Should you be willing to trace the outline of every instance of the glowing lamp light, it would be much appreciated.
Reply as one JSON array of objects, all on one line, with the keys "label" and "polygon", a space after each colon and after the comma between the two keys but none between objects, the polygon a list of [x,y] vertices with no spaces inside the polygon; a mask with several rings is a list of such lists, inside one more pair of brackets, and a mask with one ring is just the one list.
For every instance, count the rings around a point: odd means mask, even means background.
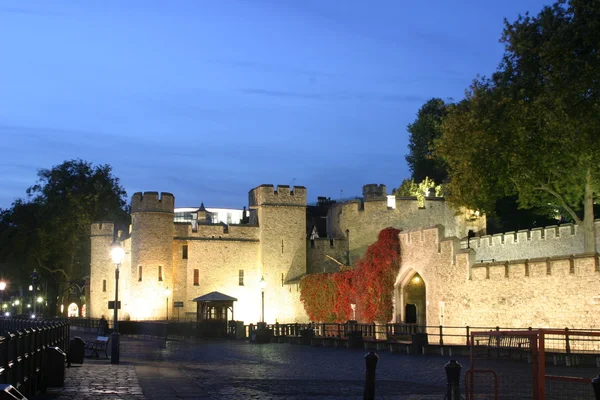
[{"label": "glowing lamp light", "polygon": [[415,283],[419,283],[420,281],[420,277],[416,276],[413,278],[413,282]]},{"label": "glowing lamp light", "polygon": [[15,300],[14,305],[18,306],[20,303],[20,301],[19,300]]},{"label": "glowing lamp light", "polygon": [[261,277],[261,280],[259,281],[259,285],[262,290],[264,290],[266,287],[267,283],[264,279],[264,277]]},{"label": "glowing lamp light", "polygon": [[33,285],[29,285],[29,291],[33,291]]},{"label": "glowing lamp light", "polygon": [[5,315],[7,317],[11,316],[10,315],[10,312],[5,312],[4,316]]},{"label": "glowing lamp light", "polygon": [[0,281],[0,291],[3,290],[5,290],[7,285],[6,282],[2,281]]},{"label": "glowing lamp light", "polygon": [[3,305],[2,303],[2,308],[7,308],[8,306],[8,304],[4,303]]},{"label": "glowing lamp light", "polygon": [[27,304],[27,308],[31,308],[31,304]]},{"label": "glowing lamp light", "polygon": [[35,313],[34,315],[33,313],[31,316],[32,319],[35,319],[36,317]]},{"label": "glowing lamp light", "polygon": [[164,294],[167,298],[171,293],[171,292],[167,287],[164,291]]},{"label": "glowing lamp light", "polygon": [[38,297],[37,299],[37,303],[42,303],[43,302],[43,298],[42,297]]},{"label": "glowing lamp light", "polygon": [[121,264],[122,260],[123,260],[125,255],[125,251],[118,242],[115,242],[112,247],[111,250],[111,254],[112,260],[114,264]]}]

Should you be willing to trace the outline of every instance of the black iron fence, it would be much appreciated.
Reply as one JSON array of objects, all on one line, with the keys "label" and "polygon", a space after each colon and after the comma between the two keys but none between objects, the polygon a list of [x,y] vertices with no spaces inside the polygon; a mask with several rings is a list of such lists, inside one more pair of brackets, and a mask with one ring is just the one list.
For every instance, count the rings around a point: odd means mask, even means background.
[{"label": "black iron fence", "polygon": [[57,347],[67,353],[69,345],[69,322],[63,319],[41,320],[10,318],[1,318],[0,323],[0,382],[12,385],[25,395],[34,395],[48,386],[48,375],[51,369],[57,367],[49,365],[48,354],[50,348]]}]

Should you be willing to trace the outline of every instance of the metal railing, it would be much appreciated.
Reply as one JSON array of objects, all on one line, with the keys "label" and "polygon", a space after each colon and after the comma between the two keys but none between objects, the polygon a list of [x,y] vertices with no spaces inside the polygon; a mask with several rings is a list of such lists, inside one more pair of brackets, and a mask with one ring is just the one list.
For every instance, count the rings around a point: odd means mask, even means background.
[{"label": "metal railing", "polygon": [[0,339],[0,383],[10,384],[16,388],[25,395],[34,395],[46,388],[49,369],[54,367],[47,364],[47,349],[56,346],[67,353],[69,345],[69,321],[62,319],[42,320],[3,318],[0,321],[0,331],[2,335]]}]

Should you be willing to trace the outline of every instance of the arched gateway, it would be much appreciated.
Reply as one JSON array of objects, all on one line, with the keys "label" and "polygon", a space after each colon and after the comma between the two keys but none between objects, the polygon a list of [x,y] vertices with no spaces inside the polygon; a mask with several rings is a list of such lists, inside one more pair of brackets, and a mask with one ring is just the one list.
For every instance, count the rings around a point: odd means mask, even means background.
[{"label": "arched gateway", "polygon": [[397,280],[395,294],[395,310],[394,314],[396,323],[413,324],[421,326],[427,326],[427,317],[426,284],[421,275],[412,269],[400,274]]}]

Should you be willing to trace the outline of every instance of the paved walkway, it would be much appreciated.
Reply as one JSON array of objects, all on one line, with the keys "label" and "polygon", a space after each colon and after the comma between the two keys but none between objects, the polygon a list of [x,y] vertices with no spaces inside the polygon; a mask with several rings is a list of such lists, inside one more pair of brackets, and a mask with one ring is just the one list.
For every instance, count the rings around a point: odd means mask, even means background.
[{"label": "paved walkway", "polygon": [[[362,399],[364,380],[365,350],[337,349],[284,344],[250,344],[244,341],[171,340],[167,342],[147,339],[121,338],[121,363],[113,366],[109,360],[98,360],[86,358],[84,364],[67,369],[64,388],[49,388],[47,394],[37,398],[62,400],[81,399],[223,399],[227,400],[256,399],[331,399],[335,400]],[[378,363],[376,392],[378,399],[423,400],[443,399],[445,391],[445,375],[443,367],[448,358],[435,356],[409,356],[382,352]],[[86,339],[90,336],[75,331],[72,335]]]}]

